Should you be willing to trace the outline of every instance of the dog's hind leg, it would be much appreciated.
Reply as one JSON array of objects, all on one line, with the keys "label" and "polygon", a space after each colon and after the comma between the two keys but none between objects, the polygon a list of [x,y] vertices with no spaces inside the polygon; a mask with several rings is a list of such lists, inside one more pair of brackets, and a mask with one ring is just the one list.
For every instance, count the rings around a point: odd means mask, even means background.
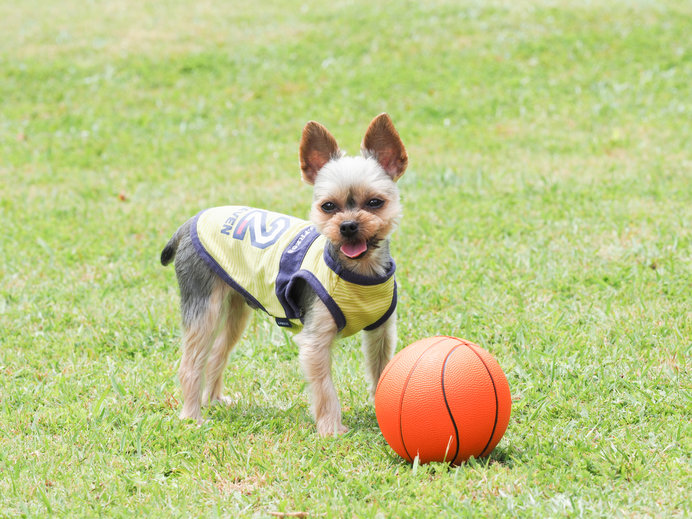
[{"label": "dog's hind leg", "polygon": [[184,330],[182,359],[179,370],[179,376],[183,397],[183,408],[180,414],[180,418],[201,421],[201,410],[202,390],[206,365],[214,340],[219,330],[223,316],[222,312],[230,287],[219,278],[212,282],[211,290],[208,297],[188,298],[183,309],[183,318]]},{"label": "dog's hind leg", "polygon": [[227,299],[226,319],[212,348],[207,362],[206,373],[206,387],[202,401],[210,405],[216,402],[220,402],[226,405],[231,403],[230,399],[223,395],[223,373],[229,355],[234,346],[240,338],[246,326],[251,310],[247,305],[243,296],[231,290]]}]

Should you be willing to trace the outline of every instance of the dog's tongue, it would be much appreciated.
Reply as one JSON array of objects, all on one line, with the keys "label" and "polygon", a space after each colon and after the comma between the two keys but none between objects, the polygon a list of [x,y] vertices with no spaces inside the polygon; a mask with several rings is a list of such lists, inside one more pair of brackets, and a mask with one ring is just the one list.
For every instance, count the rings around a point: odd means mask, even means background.
[{"label": "dog's tongue", "polygon": [[365,240],[363,240],[356,243],[346,243],[342,245],[340,249],[343,254],[350,258],[355,258],[359,256],[364,253],[367,249],[367,244]]}]

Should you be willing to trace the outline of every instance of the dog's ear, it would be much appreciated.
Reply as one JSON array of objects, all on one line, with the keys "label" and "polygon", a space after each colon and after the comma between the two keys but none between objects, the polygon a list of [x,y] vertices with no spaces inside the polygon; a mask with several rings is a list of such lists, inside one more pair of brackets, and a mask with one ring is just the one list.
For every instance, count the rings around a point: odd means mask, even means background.
[{"label": "dog's ear", "polygon": [[361,147],[361,151],[364,156],[371,156],[375,158],[390,177],[395,181],[401,177],[406,169],[408,162],[408,158],[407,153],[397,131],[394,126],[392,121],[388,114],[382,113],[373,119],[366,132]]},{"label": "dog's ear", "polygon": [[339,156],[339,149],[336,140],[326,128],[318,122],[310,121],[304,126],[300,144],[300,164],[303,180],[308,184],[313,185],[318,172],[330,160]]}]

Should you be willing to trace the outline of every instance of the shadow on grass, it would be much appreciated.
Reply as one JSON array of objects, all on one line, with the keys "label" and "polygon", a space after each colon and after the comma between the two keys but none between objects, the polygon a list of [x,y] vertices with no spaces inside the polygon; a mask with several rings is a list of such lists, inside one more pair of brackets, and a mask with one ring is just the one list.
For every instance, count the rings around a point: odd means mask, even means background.
[{"label": "shadow on grass", "polygon": [[363,405],[353,408],[345,409],[343,413],[343,420],[344,424],[354,431],[371,432],[375,432],[379,433],[379,428],[376,417],[374,406],[370,405]]},{"label": "shadow on grass", "polygon": [[522,455],[520,451],[510,445],[509,447],[497,447],[492,451],[488,457],[477,460],[488,465],[498,463],[508,468],[512,468],[522,463]]},{"label": "shadow on grass", "polygon": [[[251,432],[269,427],[276,432],[281,432],[291,430],[298,426],[314,430],[315,424],[309,408],[305,402],[298,402],[287,408],[281,408],[273,406],[262,406],[241,400],[227,407],[222,405],[214,405],[203,410],[203,416],[215,422],[233,422],[237,428]],[[352,432],[379,433],[379,429],[373,405],[364,405],[356,408],[343,408],[343,422]]]},{"label": "shadow on grass", "polygon": [[[467,462],[460,465],[459,467],[469,466],[470,467],[489,467],[496,464],[511,469],[523,462],[523,456],[521,451],[511,445],[509,446],[500,446],[496,448],[487,456],[477,459],[472,459]],[[348,411],[344,413],[344,423],[348,426],[355,432],[371,433],[381,437],[381,433],[377,421],[374,406],[366,405]],[[403,466],[411,466],[411,464],[391,451],[392,456],[392,460],[399,463]],[[451,470],[457,468],[444,463],[434,463],[430,466],[435,466],[440,469],[447,469]],[[382,441],[386,443],[383,437]]]},{"label": "shadow on grass", "polygon": [[216,423],[227,425],[231,432],[239,434],[247,433],[270,432],[277,434],[285,433],[299,429],[310,431],[314,430],[314,423],[310,415],[309,409],[300,402],[286,409],[240,402],[228,406],[216,405],[206,409],[206,418]]},{"label": "shadow on grass", "polygon": [[431,475],[443,473],[450,473],[459,470],[484,471],[492,468],[498,465],[509,470],[513,470],[516,466],[521,465],[521,461],[516,459],[511,453],[511,449],[496,448],[490,455],[482,458],[472,458],[458,465],[454,465],[444,462],[431,462],[426,464],[418,465],[414,470],[414,464],[410,463],[398,456],[392,451],[388,453],[392,464],[398,467],[405,468],[415,471],[422,471],[423,473]]},{"label": "shadow on grass", "polygon": [[[239,402],[229,407],[213,406],[206,411],[206,417],[216,424],[223,426],[228,434],[240,436],[255,434],[271,434],[281,437],[296,433],[307,438],[317,438],[316,428],[308,407],[303,401],[285,409],[269,406],[265,406],[244,402]],[[402,467],[412,467],[410,463],[399,457],[388,447],[380,432],[373,405],[365,404],[357,407],[344,409],[343,422],[350,430],[344,441],[365,441],[371,443],[376,439],[382,443],[378,449],[390,456],[393,464]],[[523,453],[513,445],[496,447],[489,456],[477,459],[472,459],[456,467],[445,463],[433,463],[423,466],[426,472],[449,471],[466,468],[483,470],[496,465],[511,469],[523,463]]]}]

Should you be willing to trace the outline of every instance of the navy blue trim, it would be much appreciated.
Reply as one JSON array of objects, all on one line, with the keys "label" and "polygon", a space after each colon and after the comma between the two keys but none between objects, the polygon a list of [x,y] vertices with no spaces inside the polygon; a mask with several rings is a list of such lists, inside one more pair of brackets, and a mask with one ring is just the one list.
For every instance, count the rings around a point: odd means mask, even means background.
[{"label": "navy blue trim", "polygon": [[396,267],[394,260],[390,257],[389,259],[390,263],[384,276],[380,277],[373,277],[367,276],[350,271],[344,268],[331,254],[329,243],[326,243],[324,251],[324,260],[328,267],[333,271],[341,278],[349,282],[361,285],[377,285],[387,281],[391,277],[395,274]]},{"label": "navy blue trim", "polygon": [[283,318],[275,317],[275,321],[278,326],[283,327],[290,328],[293,326],[289,319],[287,318]]},{"label": "navy blue trim", "polygon": [[204,247],[199,238],[197,230],[197,224],[200,217],[206,210],[202,210],[194,218],[190,227],[190,238],[198,254],[218,276],[246,299],[252,306],[262,310],[266,313],[269,313],[251,294],[231,278],[228,274],[208,252]]},{"label": "navy blue trim", "polygon": [[279,271],[275,283],[275,293],[287,317],[293,319],[301,317],[301,310],[299,306],[299,302],[294,300],[293,295],[291,291],[293,287],[293,277],[300,268],[309,248],[320,235],[313,226],[308,226],[302,230],[298,234],[290,243],[283,252],[279,264]]},{"label": "navy blue trim", "polygon": [[394,285],[392,303],[388,309],[383,316],[374,323],[370,325],[365,327],[364,330],[370,331],[377,328],[386,322],[396,309],[397,303],[397,285],[395,280]]},{"label": "navy blue trim", "polygon": [[296,280],[301,279],[308,283],[330,312],[337,326],[339,333],[346,325],[346,320],[345,316],[340,308],[322,284],[313,273],[306,270],[299,270],[294,276],[287,289],[289,293]]}]

